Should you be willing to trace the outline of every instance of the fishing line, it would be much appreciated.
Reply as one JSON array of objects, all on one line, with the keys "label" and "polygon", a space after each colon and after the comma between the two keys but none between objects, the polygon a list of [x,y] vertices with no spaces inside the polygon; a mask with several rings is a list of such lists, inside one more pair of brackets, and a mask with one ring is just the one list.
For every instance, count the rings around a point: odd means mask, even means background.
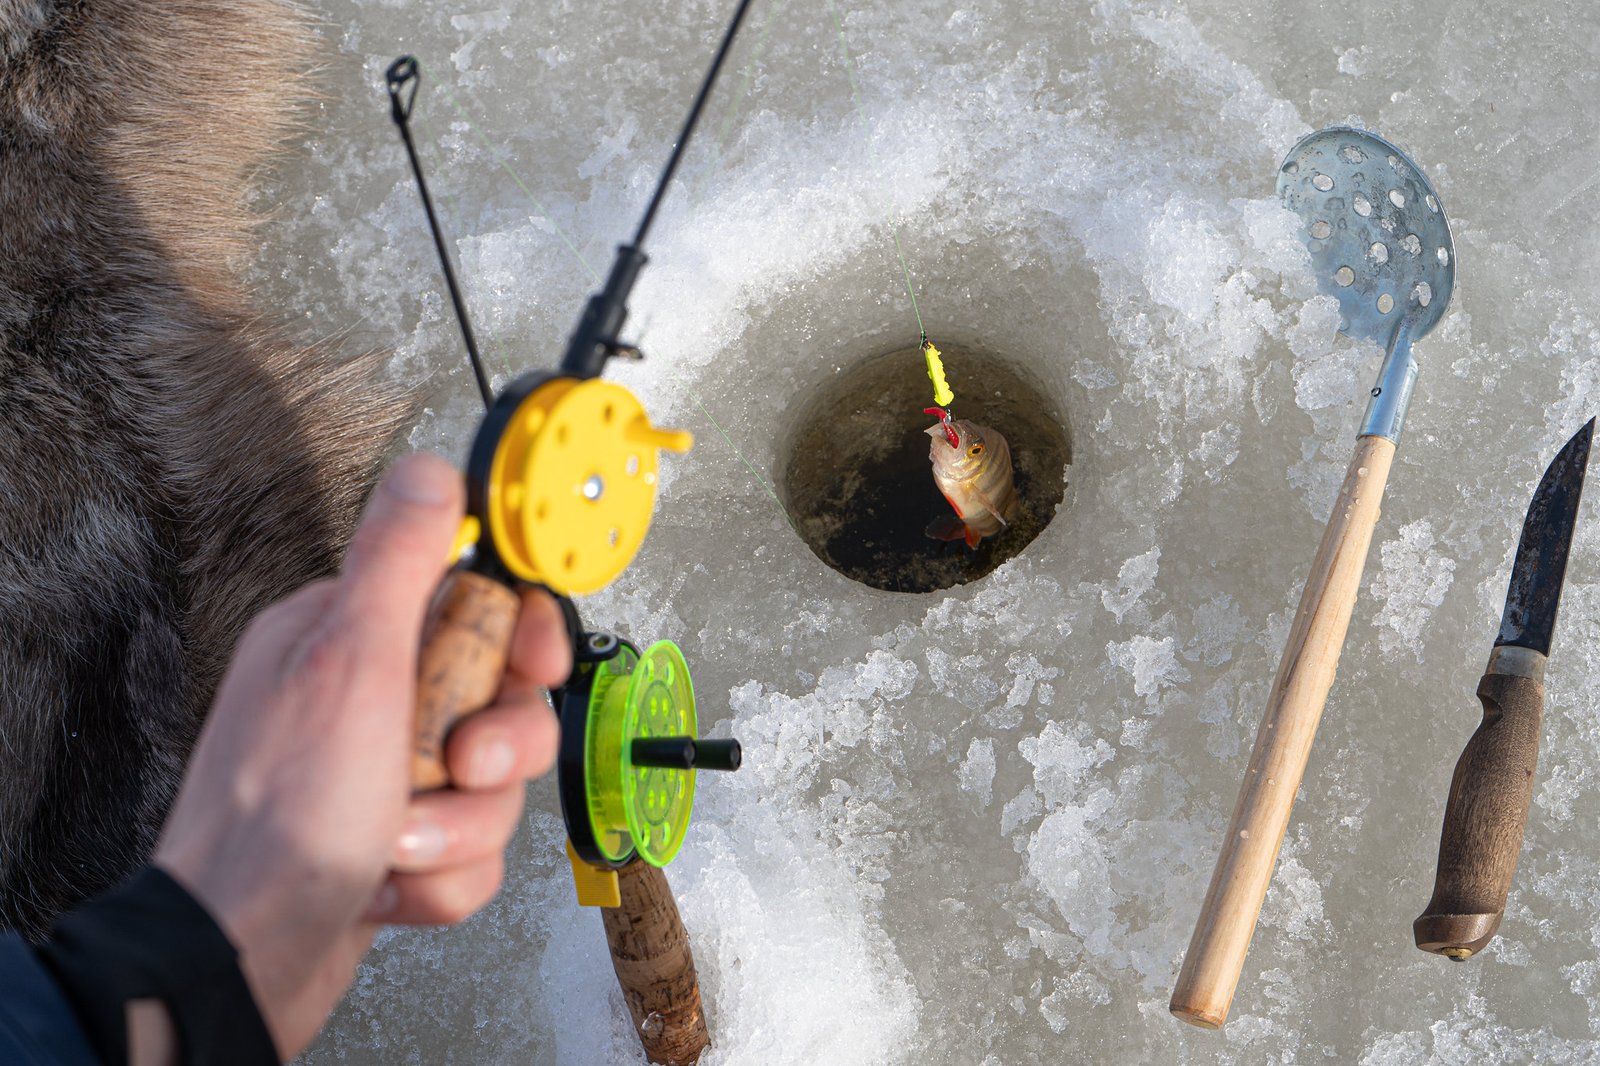
[{"label": "fishing line", "polygon": [[[448,182],[437,182],[439,172],[446,169],[450,157],[440,138],[438,129],[422,113],[413,113],[412,125],[419,137],[418,150],[419,156],[433,154],[432,169],[436,176],[436,184],[431,190],[442,222],[448,222],[452,213],[457,214],[457,222],[462,218],[462,196],[452,194]],[[486,355],[499,366],[502,376],[513,376],[515,371],[511,355],[499,337],[492,332],[482,339]]]},{"label": "fishing line", "polygon": [[700,185],[695,191],[703,194],[705,182],[709,181],[716,164],[722,157],[728,136],[736,119],[741,112],[756,69],[765,53],[773,23],[783,8],[782,0],[774,0],[768,6],[756,44],[749,60],[745,65],[740,83],[734,94],[732,103],[724,117],[712,142],[710,158]]},{"label": "fishing line", "polygon": [[[868,133],[867,144],[875,175],[882,183],[882,170],[872,140],[856,77],[854,60],[849,48],[843,26],[833,0],[828,0],[828,6],[844,56],[847,74],[855,107],[863,130]],[[921,343],[926,346],[928,338],[920,313],[907,259],[903,251],[899,234],[899,225],[894,219],[892,210],[884,210],[889,221],[894,245],[902,269],[904,280],[918,326]]]},{"label": "fishing line", "polygon": [[641,246],[672,177],[678,167],[698,118],[714,85],[717,75],[731,48],[738,29],[744,18],[752,0],[741,0],[729,25],[713,62],[701,85],[668,163],[659,181],[654,195],[648,206],[632,244],[636,248]]},{"label": "fishing line", "polygon": [[[782,0],[774,0],[765,13],[758,38],[749,60],[745,65],[738,87],[712,141],[710,156],[702,183],[709,180],[717,162],[721,159],[728,135],[741,111],[756,69],[765,53],[773,24],[783,9]],[[684,374],[679,379],[694,404],[779,509],[790,528],[798,534],[798,526],[770,483],[733,440],[728,432],[705,405]]]},{"label": "fishing line", "polygon": [[550,213],[501,154],[471,120],[447,85],[441,81],[439,85],[448,105],[480,145],[503,171],[507,174],[578,261],[596,285],[602,284],[600,276],[567,233],[553,218]]},{"label": "fishing line", "polygon": [[747,469],[777,506],[792,530],[799,534],[798,526],[772,487],[734,442],[725,430],[704,405],[692,388],[685,381],[685,387],[694,403],[716,429],[718,433],[743,463]]},{"label": "fishing line", "polygon": [[[386,83],[391,102],[391,116],[399,130],[418,186],[427,219],[435,244],[448,290],[468,353],[471,366],[486,410],[492,406],[493,396],[479,353],[422,170],[410,129],[410,120],[420,83],[418,64],[413,57],[405,56],[395,61],[386,71]],[[402,93],[409,85],[409,92],[402,97]]]}]

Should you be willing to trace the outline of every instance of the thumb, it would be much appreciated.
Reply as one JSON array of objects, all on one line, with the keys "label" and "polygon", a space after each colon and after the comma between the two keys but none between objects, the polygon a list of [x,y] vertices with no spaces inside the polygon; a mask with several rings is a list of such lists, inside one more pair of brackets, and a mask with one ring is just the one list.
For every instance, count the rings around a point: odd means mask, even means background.
[{"label": "thumb", "polygon": [[429,601],[446,567],[446,560],[463,512],[462,477],[451,465],[434,455],[413,454],[396,462],[375,490],[348,549],[333,608],[337,616],[359,626],[374,642],[401,647],[415,644]]}]

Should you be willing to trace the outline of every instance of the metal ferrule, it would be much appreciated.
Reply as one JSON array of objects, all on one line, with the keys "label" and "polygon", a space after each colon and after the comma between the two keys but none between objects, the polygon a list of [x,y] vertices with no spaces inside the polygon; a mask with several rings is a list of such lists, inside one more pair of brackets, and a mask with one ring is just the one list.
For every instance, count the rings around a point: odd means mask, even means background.
[{"label": "metal ferrule", "polygon": [[1407,338],[1399,338],[1386,358],[1372,393],[1358,436],[1376,436],[1388,439],[1398,445],[1404,423],[1410,404],[1417,373],[1417,365]]},{"label": "metal ferrule", "polygon": [[1529,678],[1542,684],[1545,674],[1547,656],[1533,649],[1511,645],[1494,647],[1485,673]]}]

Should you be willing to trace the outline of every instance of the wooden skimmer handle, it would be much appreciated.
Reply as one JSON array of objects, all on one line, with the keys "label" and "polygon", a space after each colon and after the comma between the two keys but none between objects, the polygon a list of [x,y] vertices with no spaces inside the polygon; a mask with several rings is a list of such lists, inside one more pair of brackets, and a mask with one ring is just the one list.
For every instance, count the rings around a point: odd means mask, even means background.
[{"label": "wooden skimmer handle", "polygon": [[618,870],[621,907],[600,910],[615,970],[637,1033],[651,1063],[685,1066],[695,1063],[710,1044],[692,951],[664,871],[637,858]]},{"label": "wooden skimmer handle", "polygon": [[1415,943],[1423,950],[1462,959],[1482,949],[1498,930],[1523,841],[1537,759],[1544,690],[1538,678],[1490,672],[1481,677],[1477,692],[1483,707],[1483,718],[1458,761],[1451,784],[1442,829],[1434,893],[1422,915],[1413,924]]},{"label": "wooden skimmer handle", "polygon": [[466,570],[449,574],[425,625],[420,653],[411,782],[417,792],[446,787],[450,779],[444,761],[444,745],[450,729],[462,718],[489,705],[499,689],[520,607],[520,597],[506,585]]},{"label": "wooden skimmer handle", "polygon": [[1396,446],[1388,438],[1361,436],[1305,585],[1230,824],[1169,1007],[1182,1020],[1207,1028],[1219,1028],[1226,1020],[1329,689],[1332,685]]}]

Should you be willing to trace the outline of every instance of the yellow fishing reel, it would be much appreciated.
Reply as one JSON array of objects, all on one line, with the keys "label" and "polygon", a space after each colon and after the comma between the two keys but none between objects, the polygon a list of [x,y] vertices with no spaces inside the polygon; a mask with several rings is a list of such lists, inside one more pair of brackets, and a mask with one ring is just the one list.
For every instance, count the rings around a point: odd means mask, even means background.
[{"label": "yellow fishing reel", "polygon": [[687,663],[676,644],[660,640],[643,651],[609,633],[583,633],[576,643],[573,673],[557,697],[562,736],[557,761],[558,787],[580,905],[617,906],[615,869],[637,858],[657,867],[668,865],[681,847],[691,819],[697,769],[736,771],[743,759],[738,741],[699,738],[694,690]]},{"label": "yellow fishing reel", "polygon": [[641,403],[626,387],[595,377],[583,379],[552,372],[533,372],[516,379],[498,395],[477,431],[467,464],[468,512],[456,549],[487,553],[518,581],[546,586],[563,595],[592,593],[607,585],[628,566],[643,542],[652,517],[658,485],[658,452],[686,452],[693,442],[689,432],[653,427]]}]

